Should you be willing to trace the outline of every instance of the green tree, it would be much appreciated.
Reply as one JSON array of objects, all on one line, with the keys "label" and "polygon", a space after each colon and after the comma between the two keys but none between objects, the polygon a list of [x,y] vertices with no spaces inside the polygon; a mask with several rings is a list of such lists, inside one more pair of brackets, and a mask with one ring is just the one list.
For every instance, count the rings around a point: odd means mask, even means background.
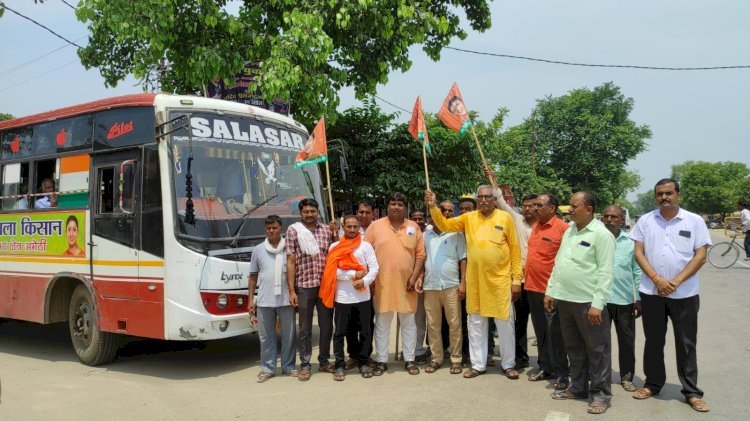
[{"label": "green tree", "polygon": [[[415,141],[407,131],[407,124],[394,124],[397,114],[384,114],[373,100],[365,100],[362,107],[348,109],[341,113],[334,124],[328,128],[330,166],[332,182],[338,201],[342,200],[349,185],[353,201],[366,197],[379,201],[392,192],[399,191],[406,194],[412,204],[422,206],[426,184],[421,143]],[[433,153],[428,159],[430,186],[440,199],[457,199],[461,194],[473,192],[483,180],[479,155],[472,143],[465,138],[459,139],[454,132],[447,129],[432,115],[426,113],[425,117]],[[339,169],[341,153],[339,141],[334,139],[341,139],[349,167],[348,180],[343,180]]]},{"label": "green tree", "polygon": [[11,120],[15,118],[12,114],[6,113],[0,113],[0,121],[2,121]]},{"label": "green tree", "polygon": [[[256,85],[266,98],[290,98],[295,114],[304,118],[313,118],[325,114],[332,117],[339,102],[338,90],[347,86],[353,87],[358,98],[374,93],[377,84],[386,82],[391,70],[407,71],[410,66],[409,49],[419,44],[432,60],[439,59],[441,51],[455,36],[463,40],[467,34],[457,13],[463,9],[466,23],[474,30],[482,32],[490,27],[490,10],[486,0],[442,0],[426,2],[401,0],[385,2],[370,0],[345,1],[337,0],[242,0],[237,14],[227,12],[228,0],[82,0],[76,11],[78,19],[87,24],[91,33],[87,47],[79,50],[81,61],[87,68],[98,67],[107,85],[113,86],[130,74],[142,79],[158,70],[163,91],[183,93],[196,92],[213,77],[237,74],[249,61],[259,61],[260,75]],[[159,66],[160,60],[166,60],[166,67]]]},{"label": "green tree", "polygon": [[634,215],[642,215],[651,211],[656,208],[654,192],[650,190],[645,192],[638,194],[635,203],[633,203],[634,209]]},{"label": "green tree", "polygon": [[680,182],[681,192],[681,201],[684,207],[694,212],[708,214],[733,212],[736,208],[736,202],[740,199],[738,187],[742,185],[744,179],[750,175],[750,169],[745,164],[736,162],[718,162],[688,161],[681,164],[674,165],[672,169],[672,177]]},{"label": "green tree", "polygon": [[534,165],[537,174],[545,178],[564,180],[572,190],[588,190],[596,194],[600,204],[605,205],[623,197],[638,185],[640,177],[626,169],[629,161],[645,150],[647,140],[651,135],[651,131],[647,125],[638,125],[629,118],[635,102],[630,98],[626,98],[614,83],[608,82],[591,90],[586,88],[576,89],[561,97],[549,97],[539,100],[535,109],[525,123],[529,132],[534,133],[532,146]]}]

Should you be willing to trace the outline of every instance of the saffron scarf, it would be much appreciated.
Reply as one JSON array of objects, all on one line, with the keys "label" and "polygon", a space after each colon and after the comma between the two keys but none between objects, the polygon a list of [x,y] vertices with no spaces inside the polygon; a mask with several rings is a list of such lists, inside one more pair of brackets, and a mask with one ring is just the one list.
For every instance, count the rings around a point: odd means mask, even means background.
[{"label": "saffron scarf", "polygon": [[364,271],[365,269],[353,255],[354,251],[360,246],[362,239],[360,233],[354,238],[350,239],[346,237],[342,238],[336,246],[329,251],[320,286],[319,295],[324,305],[328,308],[333,308],[336,289],[336,281],[337,269],[347,270]]}]

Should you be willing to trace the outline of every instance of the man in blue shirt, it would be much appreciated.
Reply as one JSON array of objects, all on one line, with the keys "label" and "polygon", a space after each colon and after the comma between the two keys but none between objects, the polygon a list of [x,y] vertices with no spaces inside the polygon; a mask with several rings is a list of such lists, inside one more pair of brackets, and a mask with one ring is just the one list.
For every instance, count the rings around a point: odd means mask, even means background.
[{"label": "man in blue shirt", "polygon": [[617,336],[621,385],[627,392],[633,392],[637,389],[633,382],[635,366],[635,319],[640,316],[640,303],[637,293],[639,286],[642,272],[634,258],[634,242],[621,229],[624,219],[623,208],[613,203],[603,211],[602,222],[616,238],[613,272],[613,282],[612,293],[607,305],[610,321],[614,323]]},{"label": "man in blue shirt", "polygon": [[[442,232],[436,226],[424,233],[426,256],[425,272],[423,281],[417,280],[417,291],[423,293],[426,316],[429,346],[432,353],[431,360],[425,369],[426,373],[433,373],[441,367],[443,362],[444,346],[441,333],[442,315],[444,311],[449,327],[450,359],[451,359],[450,374],[461,374],[462,350],[461,301],[465,296],[466,288],[466,242],[464,234],[455,232],[448,233]],[[451,201],[440,202],[441,213],[447,218],[452,218],[454,209]]]}]

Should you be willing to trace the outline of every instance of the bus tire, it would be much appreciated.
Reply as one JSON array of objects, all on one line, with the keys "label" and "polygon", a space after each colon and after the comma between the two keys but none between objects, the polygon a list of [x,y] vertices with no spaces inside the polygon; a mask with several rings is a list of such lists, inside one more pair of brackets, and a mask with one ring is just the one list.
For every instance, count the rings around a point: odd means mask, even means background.
[{"label": "bus tire", "polygon": [[95,366],[111,362],[115,358],[118,348],[118,335],[107,332],[103,332],[97,327],[95,311],[92,298],[86,286],[82,284],[76,287],[72,294],[70,304],[68,317],[70,337],[75,351],[82,363],[91,366]]}]

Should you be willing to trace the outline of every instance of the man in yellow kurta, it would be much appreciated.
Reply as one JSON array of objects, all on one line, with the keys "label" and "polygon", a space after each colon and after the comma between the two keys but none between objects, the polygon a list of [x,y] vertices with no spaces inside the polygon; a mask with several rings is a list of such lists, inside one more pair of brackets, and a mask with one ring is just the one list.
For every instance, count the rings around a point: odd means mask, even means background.
[{"label": "man in yellow kurta", "polygon": [[464,377],[472,378],[486,372],[488,345],[488,318],[494,319],[499,338],[503,372],[509,379],[516,379],[520,376],[515,368],[515,338],[512,301],[520,297],[522,272],[521,255],[513,220],[507,212],[495,208],[492,186],[479,186],[477,193],[478,210],[449,219],[444,218],[437,206],[434,193],[428,190],[425,194],[425,200],[430,209],[433,224],[445,232],[464,232],[466,237],[468,262],[466,288],[467,319],[470,354],[472,368],[464,373]]}]

